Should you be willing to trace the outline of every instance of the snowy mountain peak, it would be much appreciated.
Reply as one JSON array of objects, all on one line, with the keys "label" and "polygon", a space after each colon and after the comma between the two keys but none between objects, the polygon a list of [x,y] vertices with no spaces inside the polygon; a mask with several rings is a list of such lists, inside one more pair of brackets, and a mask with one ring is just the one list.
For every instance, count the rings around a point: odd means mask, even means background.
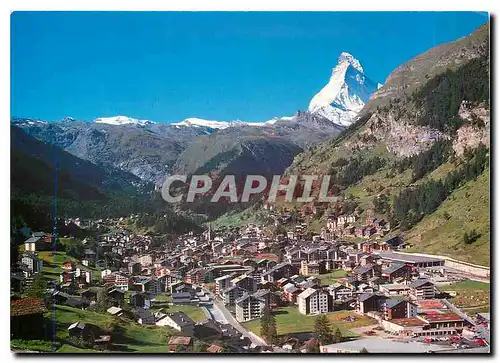
[{"label": "snowy mountain peak", "polygon": [[282,117],[280,118],[276,117],[272,119],[264,122],[247,122],[239,120],[231,121],[218,121],[208,120],[197,118],[188,118],[180,122],[171,124],[178,127],[182,126],[187,127],[206,127],[214,129],[223,129],[231,127],[248,126],[262,127],[274,125],[277,121],[286,121],[293,120],[294,117]]},{"label": "snowy mountain peak", "polygon": [[208,120],[197,118],[189,118],[177,123],[173,123],[172,125],[176,126],[199,127],[206,127],[214,129],[224,129],[241,123],[243,122],[233,121],[234,122],[218,121]]},{"label": "snowy mountain peak", "polygon": [[105,117],[97,118],[93,121],[96,123],[108,124],[113,125],[125,125],[129,124],[142,125],[153,124],[154,122],[153,121],[145,120],[141,120],[125,116],[115,116],[111,117]]},{"label": "snowy mountain peak", "polygon": [[309,105],[308,110],[310,113],[322,116],[337,124],[344,126],[349,126],[359,112],[368,101],[372,93],[377,90],[377,84],[366,77],[360,62],[350,54],[346,52],[342,52],[339,57],[337,65],[333,69],[329,82],[313,97]]},{"label": "snowy mountain peak", "polygon": [[357,70],[362,73],[364,72],[360,62],[349,53],[345,52],[342,52],[339,57],[338,60],[338,64],[343,63],[347,63],[351,65]]}]

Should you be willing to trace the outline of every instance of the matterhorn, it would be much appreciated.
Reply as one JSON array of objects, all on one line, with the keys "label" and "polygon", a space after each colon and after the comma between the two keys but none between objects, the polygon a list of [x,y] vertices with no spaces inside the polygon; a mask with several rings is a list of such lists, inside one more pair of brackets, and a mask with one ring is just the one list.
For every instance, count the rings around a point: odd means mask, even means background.
[{"label": "matterhorn", "polygon": [[363,68],[358,60],[348,53],[342,52],[339,57],[337,65],[333,68],[329,82],[314,96],[310,102],[308,109],[309,113],[324,117],[336,124],[346,127],[353,123],[356,116],[368,101],[370,97],[380,86],[365,76]]}]

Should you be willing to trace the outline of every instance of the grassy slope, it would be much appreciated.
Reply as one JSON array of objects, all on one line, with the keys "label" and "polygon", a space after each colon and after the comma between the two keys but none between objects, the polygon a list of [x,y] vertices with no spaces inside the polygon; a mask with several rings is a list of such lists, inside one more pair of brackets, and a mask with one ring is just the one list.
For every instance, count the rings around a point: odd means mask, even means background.
[{"label": "grassy slope", "polygon": [[197,306],[187,305],[172,305],[174,306],[169,306],[165,308],[161,308],[164,313],[169,313],[182,311],[183,312],[189,317],[196,322],[206,320],[207,318],[202,308]]},{"label": "grassy slope", "polygon": [[[415,246],[408,251],[445,255],[468,262],[489,266],[490,262],[490,201],[489,168],[475,180],[470,181],[447,198],[435,212],[426,217],[406,234],[405,239]],[[474,243],[467,245],[463,242],[463,234],[474,229],[482,235]],[[446,219],[446,212],[450,218]]]},{"label": "grassy slope", "polygon": [[[171,335],[175,335],[175,331],[166,327],[148,326],[141,325],[105,314],[71,308],[64,306],[57,306],[56,313],[56,340],[64,344],[57,352],[92,352],[92,350],[79,348],[73,346],[67,341],[68,337],[67,329],[69,325],[76,321],[79,321],[99,326],[103,331],[112,331],[113,346],[113,350],[144,353],[151,352],[168,352],[167,342]],[[51,320],[53,316],[52,310],[45,314]]]},{"label": "grassy slope", "polygon": [[[300,313],[296,307],[285,307],[274,313],[276,321],[279,335],[283,335],[293,333],[306,332],[310,332],[314,331],[315,316],[307,316]],[[339,328],[343,336],[348,337],[357,337],[357,335],[349,330],[349,328],[370,325],[376,323],[373,319],[366,317],[357,315],[352,312],[346,311],[338,311],[326,315],[330,323],[331,328],[335,331],[336,328]],[[260,318],[243,324],[245,326],[251,331],[259,336],[260,332]],[[357,320],[353,322],[346,322],[341,319],[347,316],[355,316]]]},{"label": "grassy slope", "polygon": [[39,254],[40,257],[43,261],[43,268],[42,272],[45,277],[49,279],[54,279],[59,281],[59,274],[63,271],[62,264],[68,261],[75,262],[77,266],[92,270],[92,277],[94,281],[100,280],[100,271],[94,267],[84,266],[75,258],[68,256],[65,252],[59,251],[54,252],[52,251],[40,251]]},{"label": "grassy slope", "polygon": [[461,282],[445,286],[441,286],[440,289],[444,291],[455,291],[458,295],[450,300],[458,307],[463,308],[465,312],[471,315],[476,312],[489,312],[490,308],[490,284],[481,282],[465,280]]},{"label": "grassy slope", "polygon": [[334,284],[334,283],[338,282],[338,280],[348,276],[348,272],[344,270],[334,270],[330,272],[329,273],[316,275],[320,280],[321,278],[321,284],[328,285]]}]

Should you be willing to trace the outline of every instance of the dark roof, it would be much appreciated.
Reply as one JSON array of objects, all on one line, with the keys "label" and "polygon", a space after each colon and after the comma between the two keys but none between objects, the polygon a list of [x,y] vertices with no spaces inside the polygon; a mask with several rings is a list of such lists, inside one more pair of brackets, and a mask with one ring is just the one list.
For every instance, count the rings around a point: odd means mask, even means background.
[{"label": "dark roof", "polygon": [[405,264],[401,264],[395,263],[393,264],[391,264],[388,268],[383,271],[383,273],[390,274],[391,274],[403,268],[405,268]]},{"label": "dark roof", "polygon": [[355,273],[362,274],[366,273],[373,269],[373,265],[369,264],[368,265],[362,266],[359,267],[354,270]]},{"label": "dark roof", "polygon": [[405,301],[406,300],[400,299],[395,299],[393,298],[386,301],[386,305],[388,308],[392,308],[396,306]]},{"label": "dark roof", "polygon": [[176,324],[182,327],[185,326],[194,325],[194,321],[190,318],[183,312],[173,312],[175,313],[171,313],[167,314]]},{"label": "dark roof", "polygon": [[231,291],[238,288],[238,286],[234,285],[231,286],[223,290],[222,293],[230,292]]},{"label": "dark roof", "polygon": [[271,293],[271,291],[266,289],[261,289],[259,290],[252,295],[257,298],[262,297],[270,293]]},{"label": "dark roof", "polygon": [[371,298],[376,296],[375,294],[371,293],[363,293],[361,294],[360,294],[358,299],[359,299],[360,303],[361,302],[365,301]]},{"label": "dark roof", "polygon": [[[394,236],[396,237],[391,238],[384,242],[394,247],[398,246],[404,243],[403,239],[399,236]],[[385,225],[385,220],[384,223]]]},{"label": "dark roof", "polygon": [[71,307],[78,307],[88,306],[89,304],[85,300],[77,298],[71,297],[70,298],[66,298],[68,299],[63,304]]},{"label": "dark roof", "polygon": [[432,283],[429,280],[425,279],[419,279],[412,281],[410,284],[411,287],[417,288],[422,286],[428,283]]},{"label": "dark roof", "polygon": [[115,288],[111,289],[113,290],[108,291],[108,294],[114,293],[112,292],[123,294],[124,296],[125,292],[123,290]]},{"label": "dark roof", "polygon": [[134,315],[134,316],[142,318],[148,318],[152,316],[151,312],[141,307],[136,307],[131,310]]},{"label": "dark roof", "polygon": [[189,292],[182,292],[178,293],[173,293],[172,295],[172,299],[178,299],[191,298],[191,293]]}]

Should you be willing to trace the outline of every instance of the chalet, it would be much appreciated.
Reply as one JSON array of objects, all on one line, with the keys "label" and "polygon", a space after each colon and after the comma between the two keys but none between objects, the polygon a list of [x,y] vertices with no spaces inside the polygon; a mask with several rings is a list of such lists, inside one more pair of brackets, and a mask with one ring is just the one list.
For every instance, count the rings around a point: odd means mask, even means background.
[{"label": "chalet", "polygon": [[170,296],[172,296],[172,304],[174,305],[178,305],[191,304],[193,299],[193,292],[191,291],[185,291],[187,292],[182,292],[174,293]]},{"label": "chalet", "polygon": [[375,276],[369,279],[368,278],[368,283],[370,286],[375,288],[375,287],[387,284],[388,280],[386,277],[380,276]]},{"label": "chalet", "polygon": [[132,292],[130,295],[129,302],[132,307],[142,308],[149,309],[151,305],[151,300],[149,296],[149,294],[141,292]]},{"label": "chalet", "polygon": [[21,257],[21,263],[25,265],[31,273],[32,274],[41,272],[43,267],[43,261],[41,260],[36,252],[24,252]]},{"label": "chalet", "polygon": [[136,275],[141,273],[141,271],[142,267],[140,262],[130,262],[128,265],[128,270],[131,275]]},{"label": "chalet", "polygon": [[271,270],[265,272],[260,276],[266,281],[275,282],[282,278],[288,278],[293,275],[297,272],[297,269],[290,263],[283,262],[283,263],[278,264],[271,269]]},{"label": "chalet", "polygon": [[19,273],[11,273],[10,284],[12,294],[13,293],[22,293],[24,289],[26,282],[26,278],[23,274]]},{"label": "chalet", "polygon": [[156,326],[168,326],[187,335],[192,336],[194,335],[195,326],[195,322],[191,319],[183,312],[177,312],[173,313],[166,314],[156,321]]},{"label": "chalet", "polygon": [[46,312],[46,308],[42,300],[37,298],[22,298],[24,299],[11,300],[10,306],[11,326],[11,333],[13,337],[17,337],[25,339],[40,339],[44,331],[44,318],[43,314]]},{"label": "chalet", "polygon": [[124,303],[124,297],[125,293],[123,290],[114,288],[107,292],[108,297],[114,306],[117,306],[122,307]]},{"label": "chalet", "polygon": [[84,255],[84,259],[85,259],[92,265],[94,265],[97,256],[96,252],[91,249],[87,249],[84,249],[83,253]]},{"label": "chalet", "polygon": [[387,278],[390,281],[394,281],[395,279],[406,278],[410,279],[409,278],[411,274],[411,269],[408,265],[401,263],[392,263],[390,266],[382,271],[382,276]]},{"label": "chalet", "polygon": [[297,287],[292,283],[287,283],[283,288],[283,298],[287,301],[292,303],[296,303],[298,295],[303,291]]},{"label": "chalet", "polygon": [[282,287],[286,285],[286,284],[290,282],[291,281],[287,278],[281,278],[283,279],[279,279],[276,283],[276,284],[278,287]]},{"label": "chalet", "polygon": [[169,352],[170,352],[188,351],[192,344],[192,340],[191,337],[183,336],[172,336],[169,341],[168,344],[168,348]]},{"label": "chalet", "polygon": [[93,345],[94,349],[105,350],[106,350],[110,349],[111,345],[111,335],[100,335],[100,336],[94,339]]},{"label": "chalet", "polygon": [[401,284],[383,284],[379,285],[379,291],[385,295],[390,296],[396,296],[409,295],[411,288],[409,285]]},{"label": "chalet", "polygon": [[78,283],[82,285],[87,285],[92,283],[93,278],[93,274],[92,270],[82,267],[77,267],[75,270],[75,278]]},{"label": "chalet", "polygon": [[164,292],[171,291],[171,285],[176,283],[181,282],[181,281],[180,277],[179,277],[172,272],[170,272],[158,277],[157,278],[159,283],[160,291],[160,292]]},{"label": "chalet", "polygon": [[371,292],[372,293],[374,292],[374,288],[368,284],[363,282],[364,283],[359,284],[357,287],[358,292],[363,293]]},{"label": "chalet", "polygon": [[82,322],[77,321],[69,326],[67,330],[68,330],[68,334],[70,338],[76,338],[84,340],[82,341],[93,343],[94,341],[94,334],[92,330],[93,329],[90,329],[89,325]]},{"label": "chalet", "polygon": [[241,289],[243,289],[250,293],[252,293],[257,290],[257,281],[251,277],[247,275],[241,275],[231,280],[231,286],[236,286]]},{"label": "chalet", "polygon": [[347,251],[347,255],[349,260],[350,260],[356,264],[359,264],[363,256],[368,255],[364,252],[359,250],[355,250],[351,249],[352,250]]},{"label": "chalet", "polygon": [[205,282],[205,269],[203,268],[196,268],[187,272],[185,277],[185,281],[188,283],[194,284],[198,285]]},{"label": "chalet", "polygon": [[76,268],[76,263],[72,261],[64,261],[61,266],[64,270],[71,271],[75,270]]},{"label": "chalet", "polygon": [[375,276],[380,275],[380,265],[367,264],[366,265],[357,267],[353,271],[353,276],[359,281],[364,281],[366,282],[371,278]]},{"label": "chalet", "polygon": [[385,300],[383,310],[385,319],[388,320],[406,318],[413,318],[417,316],[417,305],[407,300],[391,298],[392,299]]},{"label": "chalet", "polygon": [[137,323],[138,323],[142,325],[151,325],[155,324],[155,318],[153,314],[149,311],[141,307],[136,307],[131,310]]},{"label": "chalet", "polygon": [[224,348],[218,345],[214,344],[211,344],[206,350],[207,353],[222,353],[224,350]]},{"label": "chalet", "polygon": [[376,264],[380,257],[376,255],[371,254],[369,255],[365,255],[360,258],[360,265],[363,266],[369,265],[372,264]]},{"label": "chalet", "polygon": [[333,299],[334,300],[344,300],[352,298],[354,294],[354,289],[339,283],[336,283],[328,287],[329,292]]},{"label": "chalet", "polygon": [[31,237],[27,239],[24,243],[26,252],[45,251],[49,251],[53,249],[52,240],[52,235],[41,232],[34,232]]},{"label": "chalet", "polygon": [[194,336],[198,339],[206,341],[219,340],[223,339],[223,330],[220,324],[213,320],[208,319],[200,323],[195,324],[194,329]]},{"label": "chalet", "polygon": [[82,298],[90,302],[94,302],[97,301],[97,289],[93,288],[89,288],[91,289],[86,290],[81,293]]},{"label": "chalet", "polygon": [[279,303],[279,294],[278,294],[266,289],[262,289],[257,291],[253,294],[254,297],[261,298],[265,300],[266,306],[268,306],[272,308],[277,306]]},{"label": "chalet", "polygon": [[172,283],[170,286],[170,292],[171,294],[176,293],[185,292],[189,292],[193,290],[193,285],[187,282],[179,281],[180,282]]},{"label": "chalet", "polygon": [[60,278],[60,282],[63,284],[70,283],[74,283],[75,281],[75,271],[62,271],[59,276]]},{"label": "chalet", "polygon": [[387,249],[396,250],[401,249],[404,245],[404,239],[399,236],[395,236],[385,241],[385,245],[389,247],[387,248],[381,248],[383,249]]},{"label": "chalet", "polygon": [[372,293],[364,293],[359,295],[357,301],[356,309],[359,313],[364,314],[375,311],[381,311],[383,307],[383,304],[387,297]]}]

